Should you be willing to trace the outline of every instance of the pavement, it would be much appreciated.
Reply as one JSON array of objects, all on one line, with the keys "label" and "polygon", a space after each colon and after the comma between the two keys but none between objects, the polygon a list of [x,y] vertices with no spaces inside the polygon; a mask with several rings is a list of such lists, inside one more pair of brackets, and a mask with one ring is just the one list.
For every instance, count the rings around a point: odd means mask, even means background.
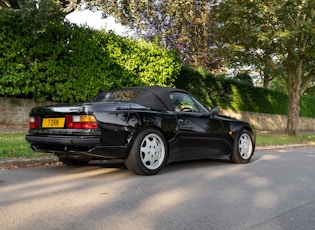
[{"label": "pavement", "polygon": [[[46,156],[48,157],[28,158],[16,158],[4,159],[0,159],[0,169],[18,168],[23,167],[46,166],[61,164],[58,160],[58,158]],[[282,145],[260,146],[256,146],[255,151],[262,151],[275,150],[293,148],[315,148],[315,144],[290,144],[286,145]],[[0,133],[16,133],[25,132],[25,134],[28,130],[28,126],[16,125],[6,125],[0,124]],[[311,134],[315,134],[315,131],[303,131],[299,133]],[[271,133],[268,131],[259,131],[262,133]]]}]

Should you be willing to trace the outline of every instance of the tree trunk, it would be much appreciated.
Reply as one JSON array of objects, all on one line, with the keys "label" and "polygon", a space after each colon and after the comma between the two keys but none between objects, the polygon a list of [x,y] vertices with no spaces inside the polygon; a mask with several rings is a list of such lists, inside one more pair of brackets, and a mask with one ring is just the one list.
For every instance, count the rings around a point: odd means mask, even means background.
[{"label": "tree trunk", "polygon": [[287,127],[286,132],[287,134],[292,136],[297,135],[299,119],[300,106],[299,101],[300,103],[300,96],[298,91],[298,93],[294,92],[289,92],[289,105],[288,110]]},{"label": "tree trunk", "polygon": [[289,101],[288,110],[288,115],[286,133],[289,135],[293,136],[297,135],[298,129],[299,120],[300,106],[300,90],[301,86],[302,68],[302,63],[300,63],[295,70],[296,71],[289,71],[287,81]]},{"label": "tree trunk", "polygon": [[264,86],[263,87],[267,89],[268,89],[269,84],[270,80],[270,78],[269,74],[264,74],[263,80],[263,84]]}]

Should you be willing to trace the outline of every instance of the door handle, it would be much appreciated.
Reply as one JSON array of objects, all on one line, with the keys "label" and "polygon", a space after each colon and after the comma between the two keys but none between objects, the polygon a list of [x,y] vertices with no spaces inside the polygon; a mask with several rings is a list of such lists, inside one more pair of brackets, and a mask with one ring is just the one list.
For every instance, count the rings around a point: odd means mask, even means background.
[{"label": "door handle", "polygon": [[190,122],[186,119],[179,119],[178,122],[182,125],[186,125]]}]

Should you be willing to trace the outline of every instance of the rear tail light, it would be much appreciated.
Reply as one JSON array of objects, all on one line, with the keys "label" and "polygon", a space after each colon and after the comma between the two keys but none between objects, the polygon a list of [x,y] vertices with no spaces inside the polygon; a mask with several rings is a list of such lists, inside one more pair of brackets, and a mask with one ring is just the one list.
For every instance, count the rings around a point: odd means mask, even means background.
[{"label": "rear tail light", "polygon": [[97,123],[94,116],[92,115],[76,115],[74,116],[66,116],[65,118],[66,124],[66,128],[71,129],[96,129],[98,128]]},{"label": "rear tail light", "polygon": [[40,120],[38,116],[33,116],[35,117],[29,117],[29,121],[30,129],[36,129],[40,128],[40,125],[39,120]]}]

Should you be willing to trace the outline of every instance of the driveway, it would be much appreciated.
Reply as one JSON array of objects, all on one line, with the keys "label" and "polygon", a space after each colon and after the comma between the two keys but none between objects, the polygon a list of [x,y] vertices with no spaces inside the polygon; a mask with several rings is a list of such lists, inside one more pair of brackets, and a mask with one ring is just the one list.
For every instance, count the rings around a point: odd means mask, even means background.
[{"label": "driveway", "polygon": [[8,170],[0,170],[0,223],[1,229],[9,230],[14,229],[24,230],[45,229],[104,229],[108,230],[131,229],[135,230],[140,229],[230,229],[248,229],[252,230],[265,229],[315,229],[315,200],[314,196],[315,186],[315,148],[297,148],[293,149],[262,151],[256,152],[251,163],[243,166],[222,161],[199,161],[178,163],[167,166],[157,176],[137,176],[132,174],[120,164],[102,164],[83,167],[72,167],[61,165],[46,167],[24,168]]}]

